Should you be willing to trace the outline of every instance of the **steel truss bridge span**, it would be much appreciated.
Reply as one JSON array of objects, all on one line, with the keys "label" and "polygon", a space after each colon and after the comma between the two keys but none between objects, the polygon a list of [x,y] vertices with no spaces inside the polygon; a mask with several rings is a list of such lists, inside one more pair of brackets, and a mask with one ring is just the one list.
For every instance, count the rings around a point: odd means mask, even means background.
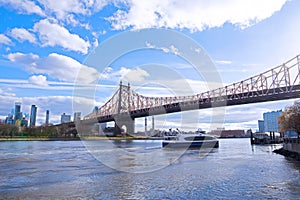
[{"label": "steel truss bridge span", "polygon": [[100,123],[104,122],[115,121],[119,118],[129,117],[132,119],[149,116],[170,113],[199,109],[203,109],[215,107],[239,105],[246,104],[298,98],[300,97],[300,55],[297,56],[286,62],[263,73],[235,83],[209,91],[194,95],[186,96],[164,97],[148,97],[137,93],[131,89],[129,84],[125,85],[120,84],[113,96],[102,106],[96,111],[89,114],[84,117],[84,120],[89,121],[96,121]]}]

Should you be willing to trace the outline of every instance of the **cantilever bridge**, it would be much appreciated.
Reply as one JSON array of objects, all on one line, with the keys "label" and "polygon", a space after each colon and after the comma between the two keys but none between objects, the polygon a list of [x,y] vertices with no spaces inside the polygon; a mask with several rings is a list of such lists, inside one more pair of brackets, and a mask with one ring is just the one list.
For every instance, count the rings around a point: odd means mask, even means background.
[{"label": "cantilever bridge", "polygon": [[116,133],[120,132],[120,127],[125,125],[129,133],[134,133],[134,119],[136,118],[162,114],[186,111],[189,110],[201,109],[224,106],[240,105],[245,104],[290,99],[300,97],[300,54],[292,59],[263,73],[229,85],[209,91],[194,95],[186,96],[162,97],[148,97],[137,93],[130,88],[130,85],[123,85],[120,83],[119,87],[112,97],[102,106],[98,110],[87,115],[83,121],[92,121],[101,123],[103,122],[116,121]]}]

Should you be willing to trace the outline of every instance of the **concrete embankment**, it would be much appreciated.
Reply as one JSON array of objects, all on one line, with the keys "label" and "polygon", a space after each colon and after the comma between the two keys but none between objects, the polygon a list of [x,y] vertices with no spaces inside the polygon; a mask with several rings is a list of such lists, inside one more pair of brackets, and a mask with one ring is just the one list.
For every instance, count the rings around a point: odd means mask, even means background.
[{"label": "concrete embankment", "polygon": [[284,156],[295,159],[300,161],[300,155],[299,153],[286,150],[282,147],[282,148],[274,150],[274,151],[272,152],[277,153]]},{"label": "concrete embankment", "polygon": [[300,160],[300,138],[284,138],[283,147],[279,149],[274,150],[273,152],[283,155],[287,157],[293,158],[299,160]]}]

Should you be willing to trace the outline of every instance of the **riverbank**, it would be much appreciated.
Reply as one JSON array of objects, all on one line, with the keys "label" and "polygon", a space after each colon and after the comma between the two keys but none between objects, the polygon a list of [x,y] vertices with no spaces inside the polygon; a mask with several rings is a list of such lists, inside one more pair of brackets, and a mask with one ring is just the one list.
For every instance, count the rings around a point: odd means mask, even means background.
[{"label": "riverbank", "polygon": [[0,137],[0,142],[3,141],[3,142],[6,141],[73,141],[80,140],[80,138],[79,137],[73,138],[53,138],[37,137]]},{"label": "riverbank", "polygon": [[287,157],[295,159],[300,161],[300,155],[299,153],[286,150],[282,147],[282,148],[274,150],[273,152],[284,156]]},{"label": "riverbank", "polygon": [[0,142],[3,141],[67,141],[86,140],[160,140],[164,138],[149,137],[147,136],[86,136],[84,137],[63,137],[55,138],[37,137],[0,137]]}]

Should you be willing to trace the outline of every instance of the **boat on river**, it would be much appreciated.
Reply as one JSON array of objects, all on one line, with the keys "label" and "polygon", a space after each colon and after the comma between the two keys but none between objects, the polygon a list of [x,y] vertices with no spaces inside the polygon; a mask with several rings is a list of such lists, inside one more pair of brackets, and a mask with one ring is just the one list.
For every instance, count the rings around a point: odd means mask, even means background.
[{"label": "boat on river", "polygon": [[162,147],[167,148],[217,148],[219,147],[219,143],[218,139],[213,136],[206,134],[205,133],[205,132],[200,129],[198,129],[195,133],[191,134],[187,134],[180,132],[177,128],[177,131],[173,130],[173,132],[170,128],[169,132],[166,132],[162,143]]}]

